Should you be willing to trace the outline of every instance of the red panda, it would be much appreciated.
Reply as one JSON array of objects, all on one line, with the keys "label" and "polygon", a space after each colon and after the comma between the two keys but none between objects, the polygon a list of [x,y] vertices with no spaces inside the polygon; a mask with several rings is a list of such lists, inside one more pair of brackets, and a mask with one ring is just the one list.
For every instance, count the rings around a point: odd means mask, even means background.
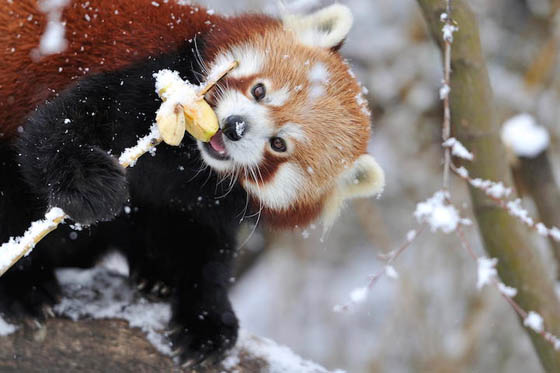
[{"label": "red panda", "polygon": [[[254,14],[224,17],[178,0],[147,0],[70,2],[58,0],[53,3],[66,6],[55,10],[65,25],[66,48],[55,54],[42,53],[40,38],[50,20],[39,8],[45,1],[3,1],[0,10],[0,144],[1,171],[0,192],[0,239],[4,240],[26,224],[26,220],[49,205],[61,207],[77,222],[89,224],[105,220],[113,221],[91,227],[92,234],[78,243],[66,242],[58,232],[47,238],[36,251],[55,252],[65,245],[94,248],[116,245],[125,251],[137,276],[168,284],[174,291],[173,325],[181,327],[170,337],[182,360],[195,365],[221,353],[235,342],[238,324],[226,294],[240,213],[249,207],[272,227],[287,228],[305,225],[321,217],[327,226],[331,225],[345,199],[379,194],[384,184],[383,171],[366,149],[370,135],[370,117],[357,81],[338,51],[350,29],[353,18],[348,8],[338,3],[308,15],[286,14],[280,19]],[[134,169],[124,171],[110,154],[118,154],[148,130],[158,106],[152,74],[163,68],[173,69],[196,84],[231,59],[240,64],[206,95],[217,115],[221,128],[208,144],[186,138],[178,148],[159,146],[156,156],[143,158]],[[30,312],[53,297],[41,293],[44,281],[52,281],[53,260],[31,255],[30,264],[14,268],[0,279],[0,311],[8,312],[30,292],[36,292]],[[133,217],[120,214],[126,202],[138,207]],[[188,237],[192,250],[178,250],[181,237]],[[19,207],[26,211],[17,219],[12,219]],[[20,276],[30,279],[20,286]],[[209,165],[208,177],[201,175]]]}]

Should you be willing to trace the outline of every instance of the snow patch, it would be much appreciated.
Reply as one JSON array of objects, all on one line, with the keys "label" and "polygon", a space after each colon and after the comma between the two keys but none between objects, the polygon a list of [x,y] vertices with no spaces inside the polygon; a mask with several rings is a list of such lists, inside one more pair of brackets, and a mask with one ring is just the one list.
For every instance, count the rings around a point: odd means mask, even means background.
[{"label": "snow patch", "polygon": [[442,145],[443,147],[447,147],[451,148],[452,155],[456,156],[457,157],[469,160],[473,160],[473,154],[466,149],[462,143],[457,140],[457,139],[452,137],[452,138],[447,139]]},{"label": "snow patch", "polygon": [[328,373],[326,369],[313,362],[305,360],[295,354],[292,350],[287,347],[279,345],[270,340],[261,337],[257,338],[242,330],[241,330],[238,342],[236,346],[230,354],[230,359],[234,356],[239,356],[243,353],[248,353],[255,358],[260,359],[268,363],[265,371],[269,373],[285,373],[298,372],[303,373],[307,372],[320,373]]},{"label": "snow patch", "polygon": [[[65,38],[65,27],[62,21],[62,10],[69,2],[69,0],[43,0],[37,5],[40,11],[46,14],[47,18],[47,24],[45,30],[40,39],[38,51],[39,55],[47,55],[59,53],[65,50],[67,46],[67,42]],[[36,54],[37,50],[32,53]]]},{"label": "snow patch", "polygon": [[484,287],[485,285],[490,284],[493,279],[497,276],[497,271],[495,267],[498,261],[497,258],[491,258],[481,257],[477,259],[478,269],[477,288],[480,289]]},{"label": "snow patch", "polygon": [[501,133],[501,137],[504,144],[513,150],[516,155],[525,157],[534,158],[549,147],[550,140],[550,136],[546,128],[537,124],[534,118],[526,112],[513,117],[504,122]]},{"label": "snow patch", "polygon": [[423,202],[418,203],[414,215],[419,222],[424,222],[430,225],[432,232],[440,230],[445,233],[450,233],[454,231],[459,224],[468,224],[467,220],[461,218],[456,208],[451,204],[447,203],[448,193],[441,191],[437,191],[432,197]]},{"label": "snow patch", "polygon": [[523,322],[524,326],[525,326],[539,333],[544,331],[544,322],[542,317],[537,313],[533,311],[529,311]]},{"label": "snow patch", "polygon": [[62,288],[63,298],[54,308],[55,312],[59,315],[67,317],[75,321],[82,318],[105,319],[122,319],[128,321],[130,326],[140,328],[146,335],[148,340],[163,354],[170,355],[172,351],[169,341],[161,334],[166,329],[171,316],[171,310],[168,303],[152,303],[135,293],[128,285],[128,278],[110,270],[103,265],[88,270],[74,269],[58,269],[56,274]]},{"label": "snow patch", "polygon": [[17,330],[17,327],[5,321],[0,314],[0,337],[9,335],[13,333]]},{"label": "snow patch", "polygon": [[510,298],[512,298],[516,296],[517,294],[517,289],[512,287],[510,287],[501,282],[498,283],[498,288],[500,292]]}]

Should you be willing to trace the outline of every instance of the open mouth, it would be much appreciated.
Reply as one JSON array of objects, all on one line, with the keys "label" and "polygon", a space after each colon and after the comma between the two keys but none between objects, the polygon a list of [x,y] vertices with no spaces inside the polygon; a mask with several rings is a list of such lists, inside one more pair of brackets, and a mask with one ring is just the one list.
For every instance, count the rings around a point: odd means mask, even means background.
[{"label": "open mouth", "polygon": [[223,139],[222,130],[220,129],[210,140],[209,142],[203,144],[204,147],[208,154],[214,158],[220,160],[226,160],[230,158],[225,147]]}]

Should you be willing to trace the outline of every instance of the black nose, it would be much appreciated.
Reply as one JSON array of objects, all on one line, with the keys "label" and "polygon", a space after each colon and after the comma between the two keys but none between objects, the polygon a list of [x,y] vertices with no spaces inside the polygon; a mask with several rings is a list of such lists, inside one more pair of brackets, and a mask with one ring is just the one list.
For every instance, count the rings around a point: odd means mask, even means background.
[{"label": "black nose", "polygon": [[233,141],[237,141],[241,139],[244,135],[246,131],[247,127],[246,121],[242,116],[233,115],[228,117],[224,120],[223,125],[222,131],[225,136],[229,139]]}]

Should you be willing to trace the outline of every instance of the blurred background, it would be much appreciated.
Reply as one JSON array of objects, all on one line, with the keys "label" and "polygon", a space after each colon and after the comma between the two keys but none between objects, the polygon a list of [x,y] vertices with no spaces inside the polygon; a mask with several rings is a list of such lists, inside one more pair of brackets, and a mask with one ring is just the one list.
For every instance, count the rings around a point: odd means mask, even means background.
[{"label": "blurred background", "polygon": [[[233,300],[243,328],[291,347],[297,353],[329,368],[359,372],[538,372],[542,370],[527,336],[510,308],[493,288],[476,289],[476,265],[461,247],[455,235],[425,233],[394,263],[399,279],[382,278],[370,292],[366,301],[341,312],[333,312],[334,305],[348,303],[353,289],[367,285],[367,278],[385,265],[377,256],[397,248],[405,241],[407,231],[417,227],[413,212],[417,203],[426,199],[441,187],[441,104],[438,93],[442,78],[440,55],[429,36],[415,0],[340,0],[351,8],[355,17],[355,25],[342,51],[368,91],[374,130],[369,149],[386,171],[387,186],[381,198],[349,204],[329,234],[322,239],[322,226],[289,233],[257,231],[246,246],[241,262],[242,272],[233,290]],[[556,12],[559,0],[470,0],[470,4],[479,19],[482,42],[495,95],[497,120],[501,123],[516,114],[528,112],[551,134],[550,154],[555,173],[559,176],[560,96],[560,12]],[[201,4],[227,14],[248,10],[278,13],[276,0],[204,0]],[[453,180],[453,201],[464,208],[463,215],[470,217],[468,193],[460,180]],[[305,11],[333,2],[316,0],[285,1],[292,10]],[[534,242],[552,275],[554,266],[546,241],[534,235]],[[475,226],[468,229],[469,239],[479,254],[483,253]],[[525,199],[525,207],[534,212],[531,200]]]}]

